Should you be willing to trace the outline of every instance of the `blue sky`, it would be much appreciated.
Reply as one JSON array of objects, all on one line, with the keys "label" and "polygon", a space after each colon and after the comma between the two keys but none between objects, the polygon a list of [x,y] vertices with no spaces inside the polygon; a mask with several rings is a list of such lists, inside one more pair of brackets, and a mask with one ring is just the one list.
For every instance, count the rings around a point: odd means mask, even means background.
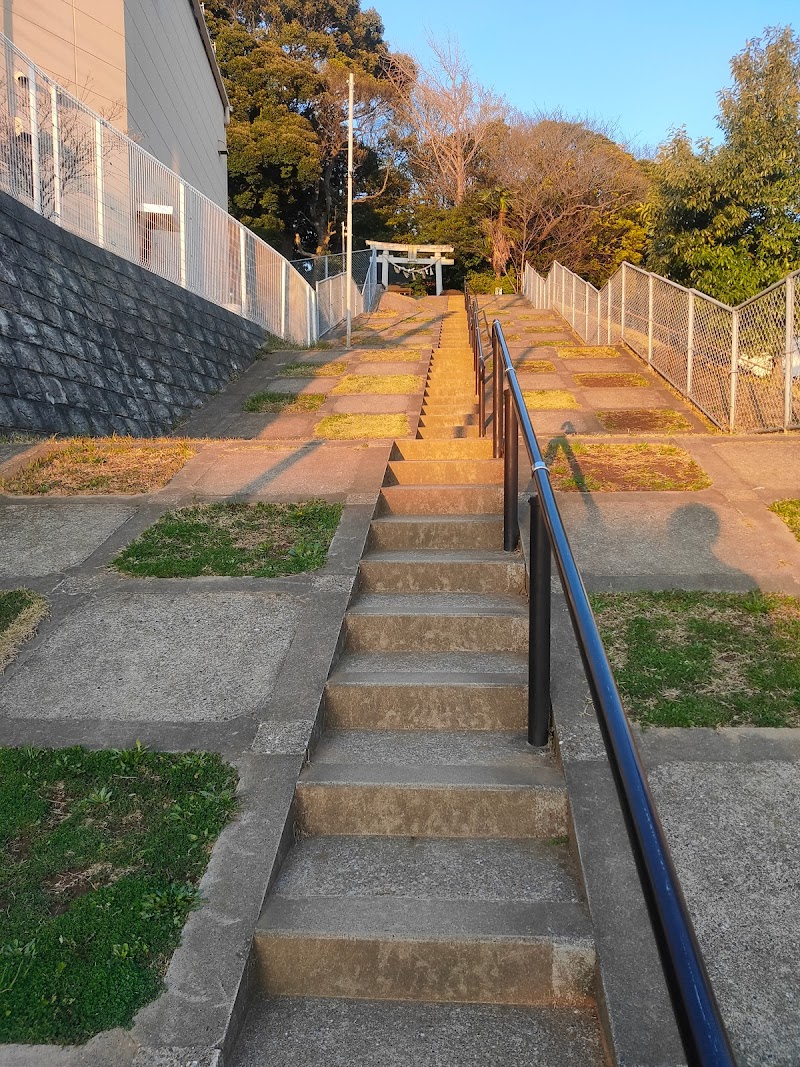
[{"label": "blue sky", "polygon": [[716,136],[717,92],[730,82],[729,61],[752,37],[759,36],[766,26],[791,24],[800,31],[799,0],[640,0],[636,3],[589,3],[584,0],[507,0],[503,3],[480,0],[362,0],[362,7],[375,6],[384,20],[387,40],[393,48],[427,59],[426,35],[456,34],[477,78],[501,94],[520,110],[558,107],[571,114],[592,115],[616,124],[618,137],[641,148],[663,142],[671,126],[686,125],[691,137]]}]

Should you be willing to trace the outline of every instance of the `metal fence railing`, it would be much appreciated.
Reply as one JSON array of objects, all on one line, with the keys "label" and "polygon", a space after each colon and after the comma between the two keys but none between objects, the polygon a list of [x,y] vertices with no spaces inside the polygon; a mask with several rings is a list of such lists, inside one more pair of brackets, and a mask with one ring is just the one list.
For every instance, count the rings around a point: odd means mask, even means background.
[{"label": "metal fence railing", "polygon": [[[323,336],[346,318],[346,258],[344,253],[292,261],[292,265],[316,288],[318,312],[318,336]],[[354,252],[352,256],[352,273],[353,283],[351,303],[351,312],[353,316],[374,310],[378,292],[376,251],[368,249]]]},{"label": "metal fence railing", "polygon": [[625,262],[600,290],[555,261],[546,277],[526,265],[522,291],[535,307],[557,309],[589,346],[624,342],[719,427],[732,433],[800,429],[800,270],[793,273],[736,308]]},{"label": "metal fence railing", "polygon": [[213,302],[263,326],[274,335],[298,344],[312,344],[317,338],[316,292],[284,257],[211,201],[40,70],[4,36],[0,33],[0,188],[54,223]]}]

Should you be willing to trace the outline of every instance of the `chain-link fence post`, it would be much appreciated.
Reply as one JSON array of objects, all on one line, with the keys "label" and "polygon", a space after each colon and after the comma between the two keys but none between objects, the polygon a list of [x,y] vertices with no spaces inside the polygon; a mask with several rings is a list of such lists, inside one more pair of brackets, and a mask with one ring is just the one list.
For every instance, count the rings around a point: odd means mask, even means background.
[{"label": "chain-link fence post", "polygon": [[729,430],[733,434],[735,427],[738,384],[739,364],[739,311],[735,309],[732,314],[731,361]]},{"label": "chain-link fence post", "polygon": [[40,148],[38,110],[38,94],[35,67],[30,63],[28,70],[29,115],[31,143],[31,159],[33,208],[38,213],[42,214],[41,175]]},{"label": "chain-link fence post", "polygon": [[694,346],[695,310],[695,295],[693,291],[689,293],[688,304],[687,347],[687,381],[686,388],[688,397],[691,398],[692,394],[693,380]]},{"label": "chain-link fence post", "polygon": [[103,150],[103,125],[99,117],[95,122],[95,154],[96,176],[97,212],[97,229],[98,243],[100,247],[104,246],[105,238],[104,193]]},{"label": "chain-link fence post", "polygon": [[791,427],[793,416],[792,392],[793,388],[792,366],[795,343],[795,329],[794,325],[796,276],[791,275],[786,279],[785,286],[786,311],[785,316],[785,346],[784,369],[784,433]]},{"label": "chain-link fence post", "polygon": [[53,204],[54,218],[59,219],[62,211],[61,196],[61,151],[58,96],[55,85],[50,85],[52,148],[53,182]]},{"label": "chain-link fence post", "polygon": [[648,364],[652,366],[653,352],[653,295],[654,281],[653,276],[650,272],[648,275],[648,339],[647,344],[648,360]]},{"label": "chain-link fence post", "polygon": [[626,263],[623,261],[621,268],[621,292],[620,315],[620,337],[623,341],[625,337],[625,320],[626,298]]}]

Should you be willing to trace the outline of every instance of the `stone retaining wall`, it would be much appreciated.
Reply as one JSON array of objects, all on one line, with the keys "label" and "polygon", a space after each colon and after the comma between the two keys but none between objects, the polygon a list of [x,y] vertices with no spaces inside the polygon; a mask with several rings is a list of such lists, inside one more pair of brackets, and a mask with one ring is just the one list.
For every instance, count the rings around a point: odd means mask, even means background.
[{"label": "stone retaining wall", "polygon": [[252,362],[266,335],[262,328],[56,226],[5,194],[0,193],[0,433],[14,430],[36,433],[149,436],[169,431]]}]

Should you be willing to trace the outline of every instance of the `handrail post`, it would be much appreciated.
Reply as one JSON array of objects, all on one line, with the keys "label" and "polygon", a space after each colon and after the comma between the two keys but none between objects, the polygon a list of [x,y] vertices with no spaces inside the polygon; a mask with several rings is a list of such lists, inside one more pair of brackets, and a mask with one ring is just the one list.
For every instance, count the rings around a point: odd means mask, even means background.
[{"label": "handrail post", "polygon": [[492,334],[493,368],[493,396],[492,400],[493,416],[493,457],[496,459],[501,457],[503,448],[502,427],[503,407],[502,402],[503,380],[503,370],[499,344],[496,333],[493,328]]},{"label": "handrail post", "polygon": [[518,496],[519,492],[518,466],[519,444],[518,418],[510,390],[504,392],[504,418],[505,435],[504,458],[504,551],[513,553],[519,542]]},{"label": "handrail post", "polygon": [[545,747],[549,739],[551,715],[550,676],[550,640],[551,594],[550,586],[551,564],[551,552],[545,520],[538,493],[530,498],[530,546],[529,626],[528,744],[537,747]]},{"label": "handrail post", "polygon": [[486,434],[486,385],[485,366],[484,362],[479,361],[478,380],[479,429],[479,437],[485,438]]}]

